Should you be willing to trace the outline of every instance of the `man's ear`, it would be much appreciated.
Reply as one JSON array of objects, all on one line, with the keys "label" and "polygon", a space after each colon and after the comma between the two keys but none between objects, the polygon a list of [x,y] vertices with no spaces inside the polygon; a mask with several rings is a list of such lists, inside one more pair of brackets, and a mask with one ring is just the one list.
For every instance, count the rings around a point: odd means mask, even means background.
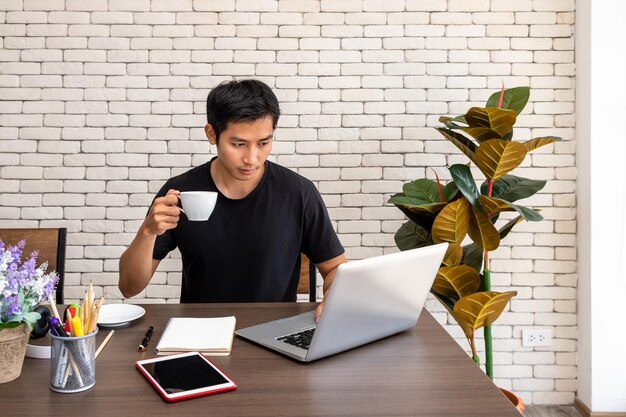
[{"label": "man's ear", "polygon": [[206,124],[204,128],[206,136],[211,144],[214,145],[217,143],[215,132],[211,124]]}]

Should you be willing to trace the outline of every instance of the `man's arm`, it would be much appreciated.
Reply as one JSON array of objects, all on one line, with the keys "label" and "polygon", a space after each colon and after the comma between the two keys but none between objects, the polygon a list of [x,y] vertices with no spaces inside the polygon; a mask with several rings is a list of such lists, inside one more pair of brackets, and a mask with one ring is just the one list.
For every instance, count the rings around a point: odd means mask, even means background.
[{"label": "man's arm", "polygon": [[315,316],[317,321],[318,321],[324,306],[325,300],[329,290],[337,268],[341,264],[347,262],[344,254],[340,255],[327,261],[316,264],[316,267],[322,276],[324,280],[323,288],[324,298],[320,304],[316,309]]},{"label": "man's arm", "polygon": [[155,199],[146,218],[140,227],[134,240],[120,258],[120,271],[118,287],[124,297],[131,297],[142,291],[149,283],[160,262],[152,258],[156,237],[167,230],[175,228],[179,219],[180,209],[176,206],[179,192],[175,190],[169,190],[166,195]]}]

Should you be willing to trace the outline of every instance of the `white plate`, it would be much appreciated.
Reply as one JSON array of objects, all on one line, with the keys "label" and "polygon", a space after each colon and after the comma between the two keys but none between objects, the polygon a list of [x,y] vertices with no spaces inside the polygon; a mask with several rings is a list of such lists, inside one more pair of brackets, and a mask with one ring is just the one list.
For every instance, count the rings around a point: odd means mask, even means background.
[{"label": "white plate", "polygon": [[145,314],[145,309],[139,306],[131,304],[103,304],[98,317],[98,325],[106,327],[121,327],[127,325],[128,323],[141,317]]}]

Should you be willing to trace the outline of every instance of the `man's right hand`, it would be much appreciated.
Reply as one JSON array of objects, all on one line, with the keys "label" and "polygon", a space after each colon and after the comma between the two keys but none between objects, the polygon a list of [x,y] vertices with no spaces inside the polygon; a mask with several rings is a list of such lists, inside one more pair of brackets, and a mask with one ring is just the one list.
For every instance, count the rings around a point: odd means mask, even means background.
[{"label": "man's right hand", "polygon": [[165,196],[161,197],[155,199],[144,222],[143,228],[150,234],[155,235],[161,235],[166,231],[175,228],[179,220],[180,213],[180,209],[177,205],[180,192],[177,190],[170,189]]},{"label": "man's right hand", "polygon": [[171,188],[165,196],[155,199],[146,217],[135,238],[120,258],[120,277],[118,285],[120,291],[124,297],[131,297],[138,294],[147,286],[159,264],[159,260],[153,259],[153,253],[156,237],[168,230],[176,227],[179,220],[180,210],[177,206],[180,192]]}]

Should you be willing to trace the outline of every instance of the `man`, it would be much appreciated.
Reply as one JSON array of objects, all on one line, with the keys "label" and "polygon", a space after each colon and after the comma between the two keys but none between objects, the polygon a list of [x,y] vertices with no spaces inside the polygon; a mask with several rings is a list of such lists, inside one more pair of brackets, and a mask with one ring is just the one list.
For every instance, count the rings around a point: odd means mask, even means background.
[{"label": "man", "polygon": [[[295,301],[300,269],[300,251],[313,261],[324,279],[324,294],[326,294],[338,265],[345,262],[344,250],[333,229],[322,199],[312,183],[300,175],[267,160],[272,146],[274,132],[280,113],[278,101],[269,87],[256,79],[224,82],[212,90],[207,99],[207,123],[205,133],[210,143],[216,145],[217,155],[211,161],[168,180],[157,194],[144,221],[131,244],[121,257],[119,287],[125,297],[135,296],[147,286],[160,262],[170,251],[178,247],[183,257],[181,302],[256,302]],[[210,220],[203,222],[190,222],[177,206],[179,191],[217,191],[219,196]]]}]

